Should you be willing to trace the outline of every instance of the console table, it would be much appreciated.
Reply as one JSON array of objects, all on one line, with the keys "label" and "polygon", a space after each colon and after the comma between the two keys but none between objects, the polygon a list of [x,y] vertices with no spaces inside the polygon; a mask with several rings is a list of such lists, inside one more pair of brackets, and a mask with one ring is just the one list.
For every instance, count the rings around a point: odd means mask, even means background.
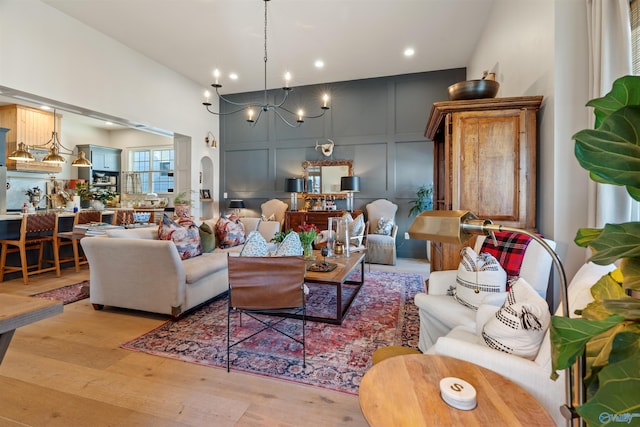
[{"label": "console table", "polygon": [[[305,224],[314,224],[320,230],[324,230],[328,229],[328,219],[331,217],[342,217],[346,211],[286,211],[285,214],[284,230],[288,230],[290,229],[297,230],[298,226]],[[361,210],[357,210],[351,213],[351,215],[354,219],[364,211]]]}]

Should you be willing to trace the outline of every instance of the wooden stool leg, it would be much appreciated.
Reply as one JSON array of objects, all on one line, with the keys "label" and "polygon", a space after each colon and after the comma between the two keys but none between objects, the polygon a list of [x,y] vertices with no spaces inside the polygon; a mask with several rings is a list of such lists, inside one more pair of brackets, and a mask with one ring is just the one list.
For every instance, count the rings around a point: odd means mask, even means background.
[{"label": "wooden stool leg", "polygon": [[72,244],[74,256],[75,264],[75,268],[76,272],[80,272],[80,262],[79,255],[78,240],[74,239],[72,239]]},{"label": "wooden stool leg", "polygon": [[51,244],[53,248],[54,257],[54,261],[56,269],[56,273],[57,277],[61,277],[61,272],[59,256],[59,243],[58,239],[54,239],[51,243]]},{"label": "wooden stool leg", "polygon": [[3,243],[1,248],[0,263],[0,282],[4,282],[4,278],[6,263],[7,253],[8,249],[8,245]]},{"label": "wooden stool leg", "polygon": [[20,255],[22,272],[23,276],[23,280],[25,285],[28,285],[29,278],[28,269],[27,258],[26,253],[26,249],[24,245],[20,245],[22,246],[19,246],[19,251]]}]

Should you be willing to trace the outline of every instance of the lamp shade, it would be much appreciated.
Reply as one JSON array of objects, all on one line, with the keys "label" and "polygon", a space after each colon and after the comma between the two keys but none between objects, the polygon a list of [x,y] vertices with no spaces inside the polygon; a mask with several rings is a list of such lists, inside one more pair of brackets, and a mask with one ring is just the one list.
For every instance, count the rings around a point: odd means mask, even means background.
[{"label": "lamp shade", "polygon": [[304,191],[304,180],[301,178],[287,178],[285,184],[285,190],[286,192],[295,193],[299,193]]},{"label": "lamp shade", "polygon": [[245,207],[244,204],[243,200],[230,200],[229,204],[229,208],[234,209],[242,209]]},{"label": "lamp shade", "polygon": [[341,182],[340,189],[341,191],[356,192],[360,191],[360,182],[359,177],[355,176],[346,176],[341,178]]}]

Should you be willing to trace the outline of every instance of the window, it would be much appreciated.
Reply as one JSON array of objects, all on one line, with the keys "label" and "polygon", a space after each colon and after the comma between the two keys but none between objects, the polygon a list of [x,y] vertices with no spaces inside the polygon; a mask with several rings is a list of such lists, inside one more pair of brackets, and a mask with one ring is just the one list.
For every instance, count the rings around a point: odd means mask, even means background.
[{"label": "window", "polygon": [[170,189],[174,189],[174,152],[173,148],[148,148],[130,150],[129,159],[129,168],[132,172],[136,172],[140,178],[140,192],[145,193],[151,192],[158,193],[168,193]]}]

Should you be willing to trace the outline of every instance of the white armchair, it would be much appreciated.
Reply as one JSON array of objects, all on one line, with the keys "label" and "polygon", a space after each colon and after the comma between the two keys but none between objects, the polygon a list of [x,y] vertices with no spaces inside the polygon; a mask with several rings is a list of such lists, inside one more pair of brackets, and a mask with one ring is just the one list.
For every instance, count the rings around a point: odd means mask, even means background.
[{"label": "white armchair", "polygon": [[[366,262],[370,263],[396,265],[396,237],[398,228],[395,222],[395,217],[398,207],[396,204],[384,199],[380,199],[366,205],[367,216],[366,235],[366,250],[367,248]],[[376,234],[375,231],[380,218],[393,221],[393,225],[391,229],[390,235]]]},{"label": "white armchair", "polygon": [[[480,334],[485,321],[495,313],[499,307],[489,306],[480,306],[477,315],[478,332],[463,326],[456,327],[445,336],[438,338],[434,345],[425,353],[449,356],[473,363],[496,372],[520,385],[543,405],[554,419],[557,425],[565,425],[566,421],[562,416],[559,410],[560,406],[565,403],[565,383],[564,372],[559,372],[560,376],[555,382],[549,378],[552,372],[551,356],[550,333],[548,329],[535,359],[530,360],[492,349],[487,346]],[[593,299],[590,293],[591,286],[601,277],[614,269],[613,265],[603,266],[587,263],[580,269],[571,282],[568,292],[570,312],[573,318],[575,310],[584,308]],[[559,307],[557,314],[562,314]]]},{"label": "white armchair", "polygon": [[[428,285],[428,293],[418,293],[413,300],[419,309],[420,323],[419,349],[425,352],[435,344],[437,339],[448,334],[453,329],[460,326],[473,333],[476,329],[476,311],[461,304],[448,294],[449,289],[456,284],[457,270],[436,271],[430,274]],[[528,244],[522,260],[520,274],[537,292],[541,297],[546,298],[546,293],[552,261],[550,256],[540,244],[533,240]],[[484,236],[479,236],[476,241],[475,251],[479,253],[485,238]],[[546,240],[551,247],[555,249],[555,242]],[[498,306],[504,301],[495,301],[491,303]]]}]

